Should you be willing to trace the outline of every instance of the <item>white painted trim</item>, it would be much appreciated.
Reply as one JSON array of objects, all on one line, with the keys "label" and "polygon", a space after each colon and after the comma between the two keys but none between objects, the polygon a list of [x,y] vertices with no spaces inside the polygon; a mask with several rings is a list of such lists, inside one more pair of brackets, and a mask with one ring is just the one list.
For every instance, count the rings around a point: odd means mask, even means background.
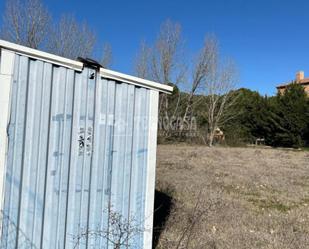
[{"label": "white painted trim", "polygon": [[[1,49],[1,53],[0,58],[1,59],[0,66],[0,109],[1,110],[0,115],[0,192],[1,196],[0,203],[0,211],[4,210],[3,209],[4,197],[4,188],[6,169],[7,147],[8,143],[7,128],[9,122],[10,110],[10,95],[13,76],[14,67],[15,53],[9,50]],[[0,225],[0,234],[2,234],[1,231],[2,227]]]},{"label": "white painted trim", "polygon": [[[31,58],[37,59],[68,68],[73,69],[77,71],[82,71],[83,67],[83,63],[78,61],[73,60],[62,57],[34,49],[9,42],[0,39],[0,48],[4,48],[15,52],[19,54],[25,55]],[[101,76],[107,78],[125,82],[131,84],[137,85],[148,88],[167,93],[171,93],[173,91],[173,87],[155,82],[124,74],[114,71],[102,68],[100,68],[100,72]]]},{"label": "white painted trim", "polygon": [[148,145],[147,171],[146,185],[145,208],[145,224],[144,241],[144,245],[143,249],[151,249],[152,247],[153,224],[154,210],[155,185],[156,167],[156,161],[157,139],[158,117],[158,112],[159,92],[151,89],[150,94],[149,117]]},{"label": "white painted trim", "polygon": [[133,76],[121,73],[107,69],[103,68],[100,68],[100,74],[102,77],[115,80],[144,87],[159,91],[161,92],[170,93],[173,91],[173,87],[163,84],[152,81],[147,80]]},{"label": "white painted trim", "polygon": [[83,67],[83,63],[81,62],[69,59],[41,51],[27,47],[19,45],[2,40],[0,40],[0,47],[3,48],[13,51],[20,54],[25,55],[31,58],[37,59],[68,68],[73,69],[77,71],[82,71]]}]

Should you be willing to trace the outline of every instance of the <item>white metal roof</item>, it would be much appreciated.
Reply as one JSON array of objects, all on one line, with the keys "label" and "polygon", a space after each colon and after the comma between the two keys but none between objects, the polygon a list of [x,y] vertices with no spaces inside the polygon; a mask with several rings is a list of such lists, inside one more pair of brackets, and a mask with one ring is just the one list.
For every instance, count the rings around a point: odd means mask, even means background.
[{"label": "white metal roof", "polygon": [[[19,54],[25,55],[29,57],[49,62],[58,65],[73,69],[77,71],[82,71],[83,67],[83,63],[78,61],[69,59],[41,51],[2,40],[0,40],[0,48],[1,48],[13,51]],[[105,78],[112,79],[119,81],[125,82],[131,84],[137,85],[167,93],[171,93],[173,91],[173,87],[163,84],[129,75],[121,73],[111,70],[103,68],[100,68],[100,75]]]}]

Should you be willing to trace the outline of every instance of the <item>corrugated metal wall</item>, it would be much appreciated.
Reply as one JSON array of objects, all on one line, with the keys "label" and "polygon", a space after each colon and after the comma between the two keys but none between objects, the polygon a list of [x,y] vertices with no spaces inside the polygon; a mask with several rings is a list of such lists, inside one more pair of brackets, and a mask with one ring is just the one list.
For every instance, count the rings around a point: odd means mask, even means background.
[{"label": "corrugated metal wall", "polygon": [[107,232],[112,233],[115,216],[124,224],[129,221],[134,231],[129,234],[129,248],[142,248],[143,236],[145,188],[147,162],[149,94],[150,90],[101,78],[93,69],[85,68],[81,73],[45,62],[31,59],[25,56],[16,55],[12,88],[7,167],[5,183],[5,197],[4,201],[2,238],[0,248],[16,249],[27,248],[61,249],[80,248],[113,248],[112,242],[108,242],[103,233]]}]

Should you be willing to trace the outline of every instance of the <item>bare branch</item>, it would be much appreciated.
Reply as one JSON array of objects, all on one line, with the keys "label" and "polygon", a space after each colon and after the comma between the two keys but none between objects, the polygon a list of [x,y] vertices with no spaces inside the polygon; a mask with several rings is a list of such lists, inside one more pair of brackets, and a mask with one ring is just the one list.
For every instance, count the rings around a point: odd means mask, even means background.
[{"label": "bare branch", "polygon": [[110,67],[112,63],[112,57],[113,59],[112,52],[112,48],[110,44],[108,43],[104,43],[103,46],[103,53],[101,61],[101,65],[106,68]]},{"label": "bare branch", "polygon": [[89,239],[94,239],[94,240],[102,238],[105,239],[112,245],[113,249],[119,249],[124,247],[127,248],[133,248],[132,241],[135,236],[142,234],[145,230],[142,225],[137,223],[135,217],[126,218],[121,214],[110,209],[108,212],[108,220],[109,226],[105,229],[100,229],[100,228],[93,230],[87,229],[76,236],[73,237],[75,242],[74,248],[79,248],[84,240],[85,242]]},{"label": "bare branch", "polygon": [[216,129],[223,125],[226,122],[234,117],[235,117],[235,113],[229,112],[231,107],[235,104],[235,101],[237,97],[234,90],[236,86],[236,81],[237,77],[235,64],[231,60],[220,64],[216,61],[212,66],[209,74],[206,79],[205,84],[205,102],[206,106],[205,115],[207,117],[208,125],[207,140],[209,145],[212,146]]},{"label": "bare branch", "polygon": [[89,57],[92,53],[93,49],[96,39],[94,32],[90,29],[86,23],[81,24],[71,15],[63,15],[61,18],[59,23],[55,24],[53,28],[51,37],[48,43],[48,50],[53,53],[68,58],[75,59],[78,57]]},{"label": "bare branch", "polygon": [[159,35],[153,49],[151,68],[152,74],[153,79],[164,84],[174,83],[176,86],[182,79],[183,71],[183,58],[181,58],[182,52],[182,47],[183,43],[181,35],[181,28],[180,24],[168,20],[162,24]]},{"label": "bare branch", "polygon": [[[135,67],[135,73],[140,77],[146,78],[165,84],[173,84],[177,86],[185,81],[186,67],[185,61],[183,58],[183,45],[184,43],[181,34],[181,25],[168,20],[162,24],[157,38],[154,44],[148,47],[143,41]],[[159,112],[164,115],[166,119],[169,119],[169,113],[174,114],[177,112],[178,104],[176,104],[175,110],[170,110],[169,101],[167,94],[161,94],[159,102]]]},{"label": "bare branch", "polygon": [[218,47],[216,38],[213,36],[208,36],[205,40],[204,45],[198,55],[195,63],[194,64],[191,87],[188,97],[187,103],[183,119],[184,122],[192,117],[193,98],[197,91],[201,89],[205,84],[206,79],[208,75],[211,71],[211,69],[217,60],[218,54]]},{"label": "bare branch", "polygon": [[150,47],[148,47],[145,41],[142,41],[141,45],[140,46],[140,52],[139,50],[137,57],[136,55],[135,63],[134,68],[135,66],[135,74],[139,77],[147,79],[151,79],[150,74],[151,76],[150,69],[150,60],[151,52],[152,52]]},{"label": "bare branch", "polygon": [[1,32],[1,37],[6,40],[33,48],[42,48],[48,36],[50,28],[51,17],[48,11],[40,0],[28,0],[24,1],[16,0],[7,0],[5,11],[3,17],[3,24]]}]

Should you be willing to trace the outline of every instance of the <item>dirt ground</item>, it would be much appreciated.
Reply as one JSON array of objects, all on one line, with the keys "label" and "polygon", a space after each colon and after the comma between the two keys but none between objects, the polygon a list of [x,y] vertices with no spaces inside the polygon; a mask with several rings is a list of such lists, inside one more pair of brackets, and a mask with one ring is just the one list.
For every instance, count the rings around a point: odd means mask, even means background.
[{"label": "dirt ground", "polygon": [[158,148],[156,193],[163,198],[156,198],[156,216],[160,216],[161,222],[156,224],[155,246],[159,249],[202,248],[223,249],[253,249],[257,248],[270,249],[309,249],[309,152],[255,148],[228,148],[179,145],[160,145]]}]

